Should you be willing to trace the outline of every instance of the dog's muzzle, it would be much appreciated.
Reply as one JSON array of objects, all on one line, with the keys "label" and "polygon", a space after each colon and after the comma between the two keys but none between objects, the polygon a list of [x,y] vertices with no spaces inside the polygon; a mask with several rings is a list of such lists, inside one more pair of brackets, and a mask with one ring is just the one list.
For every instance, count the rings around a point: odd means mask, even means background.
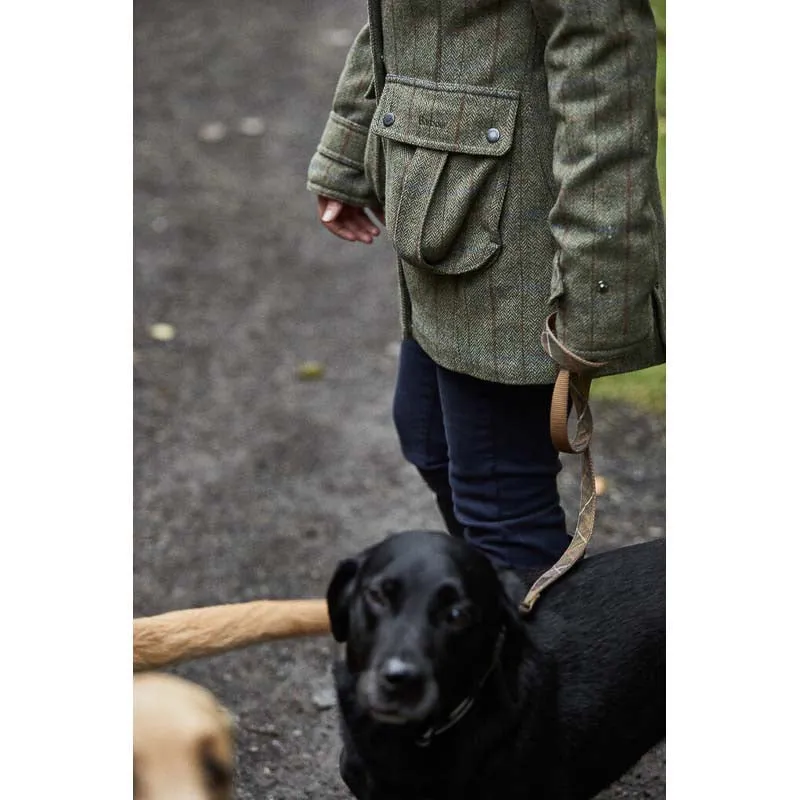
[{"label": "dog's muzzle", "polygon": [[403,724],[409,722],[423,720],[433,712],[438,699],[438,690],[433,676],[411,661],[397,656],[391,656],[378,666],[367,671],[360,677],[358,689],[362,703],[376,720],[392,724]]}]

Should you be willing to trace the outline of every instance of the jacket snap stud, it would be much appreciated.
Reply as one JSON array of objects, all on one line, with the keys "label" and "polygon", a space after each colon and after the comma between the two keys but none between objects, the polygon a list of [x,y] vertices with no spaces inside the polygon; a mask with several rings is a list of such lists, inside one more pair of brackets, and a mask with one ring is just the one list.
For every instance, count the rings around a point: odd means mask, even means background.
[{"label": "jacket snap stud", "polygon": [[487,130],[486,137],[489,143],[496,143],[500,138],[500,131],[496,128],[493,127]]},{"label": "jacket snap stud", "polygon": [[608,287],[607,283],[605,281],[601,280],[597,282],[597,288],[599,292],[603,293],[603,292],[607,291]]},{"label": "jacket snap stud", "polygon": [[391,126],[395,121],[395,115],[390,112],[383,115],[383,125],[387,127]]}]

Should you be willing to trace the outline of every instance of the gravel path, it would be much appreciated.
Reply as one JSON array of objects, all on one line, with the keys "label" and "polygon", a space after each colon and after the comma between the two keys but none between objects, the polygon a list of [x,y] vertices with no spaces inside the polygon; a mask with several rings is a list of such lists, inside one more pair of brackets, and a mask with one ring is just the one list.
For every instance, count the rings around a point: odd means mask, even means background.
[{"label": "gravel path", "polygon": [[[175,0],[160,4],[135,0],[135,329],[134,440],[135,478],[134,609],[137,616],[192,606],[261,598],[321,596],[336,560],[397,529],[440,525],[433,501],[399,453],[390,419],[398,330],[393,263],[385,241],[368,248],[340,243],[315,224],[313,198],[303,189],[307,164],[327,115],[330,97],[348,45],[365,15],[363,2]],[[212,689],[239,719],[238,798],[334,800],[347,797],[337,773],[336,711],[329,704],[331,642],[317,639],[258,647],[182,666],[175,671]],[[664,421],[623,408],[597,404],[596,463],[609,488],[601,500],[595,550],[665,534]],[[664,798],[664,751],[660,747],[603,797]],[[562,476],[565,502],[570,509],[577,503],[577,463],[569,461]],[[309,359],[325,365],[321,380],[299,380],[295,368]],[[149,330],[156,323],[167,323],[166,340],[155,340]]]}]

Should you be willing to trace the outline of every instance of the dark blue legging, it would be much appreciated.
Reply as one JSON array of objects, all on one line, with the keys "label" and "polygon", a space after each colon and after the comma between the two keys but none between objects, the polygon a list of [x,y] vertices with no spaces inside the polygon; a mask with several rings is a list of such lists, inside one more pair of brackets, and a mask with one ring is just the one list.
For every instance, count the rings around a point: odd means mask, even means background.
[{"label": "dark blue legging", "polygon": [[548,566],[555,562],[569,544],[557,486],[560,460],[550,438],[548,423],[553,384],[516,386],[489,382],[445,369],[434,362],[415,341],[407,339],[402,342],[393,412],[404,458],[415,466],[433,492],[450,534],[464,537],[498,564],[524,569]]}]

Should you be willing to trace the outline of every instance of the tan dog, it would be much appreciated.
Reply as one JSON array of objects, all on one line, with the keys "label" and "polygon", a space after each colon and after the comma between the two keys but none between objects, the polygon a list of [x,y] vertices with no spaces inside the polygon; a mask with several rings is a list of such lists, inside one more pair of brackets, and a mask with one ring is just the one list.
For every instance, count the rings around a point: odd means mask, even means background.
[{"label": "tan dog", "polygon": [[[134,675],[134,800],[228,800],[233,797],[233,750],[231,718],[209,691],[193,683],[167,674],[153,672]],[[134,620],[133,643],[134,672],[162,667],[182,661],[216,654],[275,639],[327,634],[330,628],[325,599],[258,601],[175,611]]]},{"label": "tan dog", "polygon": [[161,673],[134,675],[134,800],[230,800],[233,796],[232,788],[234,757],[231,717],[210,692],[194,683],[174,676]]}]

